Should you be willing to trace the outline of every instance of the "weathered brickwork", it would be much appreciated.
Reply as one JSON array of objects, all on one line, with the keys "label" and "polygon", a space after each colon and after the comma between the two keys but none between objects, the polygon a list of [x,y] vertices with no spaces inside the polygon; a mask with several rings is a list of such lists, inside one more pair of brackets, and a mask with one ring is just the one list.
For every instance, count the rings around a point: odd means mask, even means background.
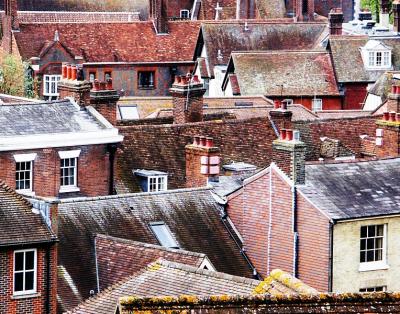
[{"label": "weathered brickwork", "polygon": [[377,121],[377,128],[383,129],[382,145],[376,147],[376,152],[378,157],[395,157],[399,156],[400,152],[400,123],[396,122],[385,121]]},{"label": "weathered brickwork", "polygon": [[[56,293],[57,289],[56,284],[57,270],[56,247],[49,248],[43,247],[28,247],[23,249],[37,248],[37,293],[29,297],[13,297],[13,266],[14,250],[10,248],[0,249],[0,313],[15,314],[40,314],[45,313],[56,314]],[[50,266],[50,272],[48,272],[48,262]],[[48,292],[48,282],[51,286]],[[46,258],[50,255],[50,261]]]},{"label": "weathered brickwork", "polygon": [[15,178],[16,164],[14,154],[37,153],[36,159],[33,162],[33,191],[40,196],[71,196],[71,193],[59,193],[60,183],[60,159],[57,151],[65,151],[79,149],[81,150],[78,160],[78,169],[77,184],[80,189],[79,195],[91,196],[108,195],[109,189],[109,154],[107,151],[107,145],[94,145],[90,146],[49,148],[35,150],[4,152],[0,153],[0,162],[2,166],[0,170],[0,177],[7,184],[15,190],[16,184]]}]

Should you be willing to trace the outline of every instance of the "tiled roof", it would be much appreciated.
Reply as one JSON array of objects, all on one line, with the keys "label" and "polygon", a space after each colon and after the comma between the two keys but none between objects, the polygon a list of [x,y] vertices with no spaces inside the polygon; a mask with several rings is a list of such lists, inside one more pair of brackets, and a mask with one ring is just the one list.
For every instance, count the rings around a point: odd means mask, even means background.
[{"label": "tiled roof", "polygon": [[400,213],[400,185],[398,179],[400,175],[400,158],[393,159],[370,161],[326,164],[306,165],[306,184],[303,186],[299,186],[299,190],[314,204],[331,218],[337,220],[395,214]]},{"label": "tiled roof", "polygon": [[40,214],[36,214],[32,212],[32,205],[26,200],[5,184],[4,182],[0,181],[0,246],[16,245],[48,242],[55,241],[56,237],[47,226],[43,220]]},{"label": "tiled roof", "polygon": [[156,35],[152,20],[144,22],[120,23],[52,23],[20,24],[20,32],[14,33],[20,54],[24,60],[39,56],[40,52],[47,41],[53,41],[56,29],[59,34],[60,42],[71,51],[74,55],[83,57],[85,62],[147,62],[192,61],[197,37],[200,27],[199,22],[183,21],[172,21],[168,23],[169,34]]},{"label": "tiled roof", "polygon": [[71,313],[90,314],[94,313],[101,314],[107,314],[114,313],[117,304],[120,297],[129,296],[133,295],[137,297],[150,296],[167,296],[194,295],[204,295],[227,294],[233,295],[244,294],[250,294],[257,286],[260,282],[255,280],[229,275],[223,273],[200,269],[195,267],[163,260],[161,259],[149,265],[137,273],[127,278],[123,281],[104,291],[74,309]]},{"label": "tiled roof", "polygon": [[256,4],[258,13],[260,17],[260,18],[265,19],[278,18],[282,18],[286,17],[286,12],[285,1],[283,0],[256,0]]},{"label": "tiled roof", "polygon": [[371,116],[371,111],[363,110],[325,110],[321,111],[315,112],[319,119],[338,119],[349,118],[366,117]]},{"label": "tiled roof", "polygon": [[159,258],[163,258],[171,261],[194,266],[199,268],[207,258],[205,254],[198,253],[177,249],[171,249],[156,245],[103,235],[96,235],[95,241],[99,280],[100,290],[103,290],[111,285],[140,270],[150,263],[153,262]]},{"label": "tiled roof", "polygon": [[31,135],[78,132],[94,132],[105,129],[90,113],[74,105],[68,100],[61,101],[36,103],[28,104],[9,104],[0,106],[0,136],[8,136]]},{"label": "tiled roof", "polygon": [[[215,65],[228,63],[232,51],[272,50],[287,50],[294,49],[298,50],[318,48],[321,39],[327,32],[327,25],[324,23],[281,23],[264,21],[252,22],[248,22],[248,30],[245,30],[244,22],[212,22],[202,23],[201,31],[208,56],[209,73],[213,76],[213,69]],[[221,61],[217,59],[219,49],[223,57]]]},{"label": "tiled roof", "polygon": [[317,95],[338,96],[339,92],[329,54],[325,52],[309,51],[270,51],[268,52],[234,52],[231,59],[240,89],[241,95],[255,95],[262,94],[268,96],[310,96]]},{"label": "tiled roof", "polygon": [[[368,36],[344,36],[330,36],[329,44],[332,55],[333,63],[337,77],[338,83],[355,82],[373,82],[377,80],[381,74],[385,73],[385,70],[366,70],[364,66],[360,49],[361,47],[365,46],[368,41]],[[377,38],[377,40],[392,48],[392,63],[395,70],[398,70],[400,66],[400,42],[398,38],[382,38],[384,39]]]},{"label": "tiled roof", "polygon": [[[96,290],[96,276],[94,254],[94,237],[99,233],[111,236],[158,245],[159,244],[148,224],[152,222],[164,221],[171,231],[174,238],[182,249],[206,254],[217,270],[235,275],[246,276],[253,276],[251,270],[241,254],[240,250],[233,241],[221,221],[220,212],[222,208],[213,198],[210,189],[193,189],[191,190],[178,190],[159,193],[142,193],[103,197],[62,200],[59,206],[59,265],[63,266],[71,277],[83,298],[88,298],[90,290]],[[75,262],[78,255],[80,263]],[[62,291],[59,291],[60,297],[63,298]]]}]

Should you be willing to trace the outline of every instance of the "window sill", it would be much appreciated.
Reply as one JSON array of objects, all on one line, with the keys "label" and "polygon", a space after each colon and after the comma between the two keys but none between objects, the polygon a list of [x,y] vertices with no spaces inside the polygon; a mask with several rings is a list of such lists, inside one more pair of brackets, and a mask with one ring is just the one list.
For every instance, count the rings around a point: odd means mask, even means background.
[{"label": "window sill", "polygon": [[42,295],[39,293],[28,293],[26,294],[22,294],[12,295],[11,298],[12,299],[16,300],[21,299],[34,298],[39,297]]},{"label": "window sill", "polygon": [[153,90],[156,88],[154,87],[138,87],[138,89],[143,90]]},{"label": "window sill", "polygon": [[59,192],[60,193],[78,192],[80,191],[80,188],[75,186],[70,186],[72,187],[60,187]]},{"label": "window sill", "polygon": [[371,271],[380,270],[384,270],[389,269],[389,265],[385,264],[387,263],[381,262],[376,263],[374,262],[365,263],[360,263],[359,268],[359,272]]}]

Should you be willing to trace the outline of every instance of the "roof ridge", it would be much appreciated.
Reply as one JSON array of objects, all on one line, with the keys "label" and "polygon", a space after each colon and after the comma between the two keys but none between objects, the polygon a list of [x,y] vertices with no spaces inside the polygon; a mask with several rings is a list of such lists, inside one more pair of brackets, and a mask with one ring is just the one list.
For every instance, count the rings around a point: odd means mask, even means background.
[{"label": "roof ridge", "polygon": [[95,237],[122,242],[122,243],[136,245],[148,248],[152,248],[168,252],[174,253],[178,253],[184,255],[194,256],[201,257],[205,258],[207,256],[206,254],[180,249],[167,248],[163,246],[153,244],[137,241],[121,238],[107,235],[103,234],[96,234]]},{"label": "roof ridge", "polygon": [[67,203],[71,203],[82,202],[107,200],[116,199],[131,198],[135,198],[145,196],[150,196],[163,195],[183,193],[188,193],[196,191],[211,191],[212,187],[205,186],[207,187],[191,188],[187,188],[168,190],[166,191],[154,192],[126,193],[122,194],[91,197],[80,197],[72,198],[60,199],[60,204]]}]

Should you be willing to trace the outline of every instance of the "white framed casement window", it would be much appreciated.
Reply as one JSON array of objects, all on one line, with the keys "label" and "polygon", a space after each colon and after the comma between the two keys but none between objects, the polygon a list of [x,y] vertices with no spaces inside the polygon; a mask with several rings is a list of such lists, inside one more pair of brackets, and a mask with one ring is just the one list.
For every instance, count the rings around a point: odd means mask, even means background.
[{"label": "white framed casement window", "polygon": [[386,286],[377,286],[373,287],[361,288],[360,287],[359,292],[363,293],[366,292],[384,292],[388,289],[387,288]]},{"label": "white framed casement window", "polygon": [[323,104],[322,99],[316,98],[315,97],[312,101],[312,111],[321,111],[322,109]]},{"label": "white framed casement window", "polygon": [[371,68],[379,69],[390,68],[391,66],[391,51],[369,51],[368,54],[368,67]]},{"label": "white framed casement window", "polygon": [[60,81],[61,77],[61,75],[44,75],[43,78],[43,95],[46,96],[55,96],[55,97],[59,96],[58,89],[58,82]]},{"label": "white framed casement window", "polygon": [[148,179],[148,192],[155,192],[166,191],[167,189],[167,176],[149,176]]},{"label": "white framed casement window", "polygon": [[18,250],[14,251],[13,280],[13,294],[17,296],[22,295],[35,294],[37,290],[37,249],[28,249],[26,250]]},{"label": "white framed casement window", "polygon": [[60,163],[60,192],[75,192],[80,190],[78,186],[77,170],[78,166],[78,158],[80,154],[80,150],[74,150],[70,151],[59,151]]},{"label": "white framed casement window", "polygon": [[153,222],[149,224],[152,231],[155,235],[160,244],[161,245],[168,248],[174,248],[179,249],[179,245],[178,244],[174,238],[170,230],[166,224],[164,222],[160,221],[161,222]]},{"label": "white framed casement window", "polygon": [[190,14],[189,10],[185,9],[181,9],[183,10],[180,10],[180,18],[183,19],[189,19],[190,15]]},{"label": "white framed casement window", "polygon": [[360,231],[360,262],[359,271],[365,271],[383,269],[387,269],[388,267],[386,258],[387,224],[379,224],[377,225],[371,225],[361,226]]},{"label": "white framed casement window", "polygon": [[15,173],[16,191],[20,193],[31,195],[33,194],[33,162],[37,155],[35,152],[30,154],[18,154],[14,155],[15,163],[16,163],[15,167]]}]

